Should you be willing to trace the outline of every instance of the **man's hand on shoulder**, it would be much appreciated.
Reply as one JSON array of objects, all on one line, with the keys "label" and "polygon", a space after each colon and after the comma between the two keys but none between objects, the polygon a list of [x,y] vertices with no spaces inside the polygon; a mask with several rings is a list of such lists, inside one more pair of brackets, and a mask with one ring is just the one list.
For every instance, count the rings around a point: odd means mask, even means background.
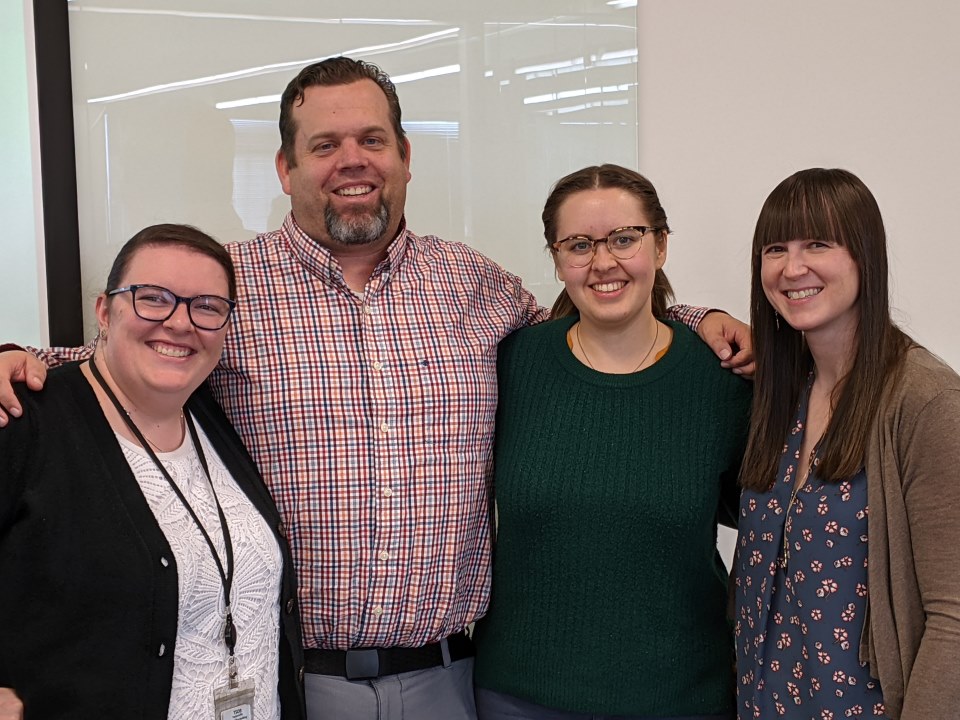
[{"label": "man's hand on shoulder", "polygon": [[714,352],[721,359],[721,366],[745,377],[752,377],[755,371],[755,366],[752,347],[751,327],[722,311],[714,311],[707,314],[700,323],[697,329],[698,335]]},{"label": "man's hand on shoulder", "polygon": [[26,351],[20,350],[8,350],[0,353],[0,428],[5,427],[9,421],[10,417],[19,418],[22,414],[22,408],[12,388],[12,382],[25,382],[28,388],[34,391],[41,390],[46,378],[47,369],[44,363]]}]

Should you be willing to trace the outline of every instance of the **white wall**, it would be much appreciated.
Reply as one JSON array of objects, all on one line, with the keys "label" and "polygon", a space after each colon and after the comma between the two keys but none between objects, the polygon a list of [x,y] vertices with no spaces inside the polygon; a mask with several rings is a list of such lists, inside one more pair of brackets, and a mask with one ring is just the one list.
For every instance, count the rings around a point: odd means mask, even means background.
[{"label": "white wall", "polygon": [[[860,176],[876,196],[885,219],[890,253],[893,315],[909,333],[956,368],[960,368],[960,325],[954,291],[960,269],[960,174],[960,42],[960,5],[932,0],[910,3],[893,0],[809,0],[799,3],[741,0],[721,3],[710,0],[641,0],[638,11],[640,114],[640,169],[656,184],[673,229],[666,271],[682,301],[726,308],[743,318],[748,318],[750,249],[755,221],[765,198],[783,178],[805,167],[843,167]],[[720,547],[726,559],[731,557],[734,534],[721,530]]]},{"label": "white wall", "polygon": [[704,0],[641,1],[639,9],[640,167],[656,184],[674,228],[667,271],[683,301],[729,308],[744,318],[748,313],[750,244],[757,215],[766,196],[785,177],[806,166],[843,167],[859,175],[875,194],[885,218],[890,250],[895,317],[909,333],[956,368],[960,368],[960,324],[954,292],[960,265],[960,90],[960,4],[931,0],[909,3],[887,0],[807,0],[797,3],[744,0],[721,3]]},{"label": "white wall", "polygon": [[34,60],[34,48],[32,26],[32,1],[7,0],[0,3],[0,101],[0,197],[0,215],[3,219],[3,230],[0,234],[0,342],[15,340],[23,344],[44,345],[47,337],[45,281],[42,275],[43,256],[39,194],[39,159]]}]

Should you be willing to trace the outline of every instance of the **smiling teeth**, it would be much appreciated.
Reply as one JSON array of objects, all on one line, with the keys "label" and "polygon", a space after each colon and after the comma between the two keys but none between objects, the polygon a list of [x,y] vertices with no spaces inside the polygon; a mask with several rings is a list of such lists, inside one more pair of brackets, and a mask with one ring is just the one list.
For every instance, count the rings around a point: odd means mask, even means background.
[{"label": "smiling teeth", "polygon": [[602,292],[613,292],[621,288],[626,284],[623,282],[614,282],[610,283],[604,283],[596,284],[592,286],[595,291]]},{"label": "smiling teeth", "polygon": [[192,352],[188,349],[181,349],[158,345],[153,346],[153,348],[157,353],[165,356],[178,358],[187,356]]},{"label": "smiling teeth", "polygon": [[818,294],[822,290],[818,288],[812,288],[798,291],[787,291],[786,294],[789,299],[796,300],[801,299]]},{"label": "smiling teeth", "polygon": [[336,191],[337,194],[343,196],[356,196],[366,194],[373,191],[371,186],[355,186],[353,187],[344,188]]}]

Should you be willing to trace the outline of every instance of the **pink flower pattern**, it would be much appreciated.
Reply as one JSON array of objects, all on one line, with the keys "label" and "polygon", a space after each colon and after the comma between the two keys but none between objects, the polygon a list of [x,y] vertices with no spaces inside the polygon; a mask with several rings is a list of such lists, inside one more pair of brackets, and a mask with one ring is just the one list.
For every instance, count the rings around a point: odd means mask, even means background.
[{"label": "pink flower pattern", "polygon": [[879,683],[869,675],[867,665],[859,663],[858,652],[867,601],[867,478],[863,471],[850,481],[826,484],[817,478],[816,466],[791,503],[806,415],[806,392],[785,446],[777,480],[766,493],[744,491],[741,502],[736,573],[736,634],[739,720],[875,718],[887,718]]}]

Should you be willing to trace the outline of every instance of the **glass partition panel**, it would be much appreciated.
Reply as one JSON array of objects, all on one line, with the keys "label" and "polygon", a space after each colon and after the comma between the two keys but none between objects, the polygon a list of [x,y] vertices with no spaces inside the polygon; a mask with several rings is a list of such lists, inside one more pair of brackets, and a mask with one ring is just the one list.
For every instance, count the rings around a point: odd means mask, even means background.
[{"label": "glass partition panel", "polygon": [[478,3],[354,2],[344,16],[330,14],[344,4],[199,0],[160,3],[143,0],[76,0],[70,3],[82,259],[88,331],[94,298],[120,245],[143,226],[157,222],[193,223],[226,242],[278,227],[289,205],[276,177],[273,159],[280,142],[277,123],[280,92],[302,66],[326,57],[342,54],[378,63],[396,82],[412,147],[412,181],[408,190],[407,219],[413,231],[469,243],[521,276],[543,304],[551,303],[558,290],[542,236],[540,209],[553,181],[582,165],[609,162],[637,165],[637,55],[636,8],[621,2],[545,2],[521,0]]}]

